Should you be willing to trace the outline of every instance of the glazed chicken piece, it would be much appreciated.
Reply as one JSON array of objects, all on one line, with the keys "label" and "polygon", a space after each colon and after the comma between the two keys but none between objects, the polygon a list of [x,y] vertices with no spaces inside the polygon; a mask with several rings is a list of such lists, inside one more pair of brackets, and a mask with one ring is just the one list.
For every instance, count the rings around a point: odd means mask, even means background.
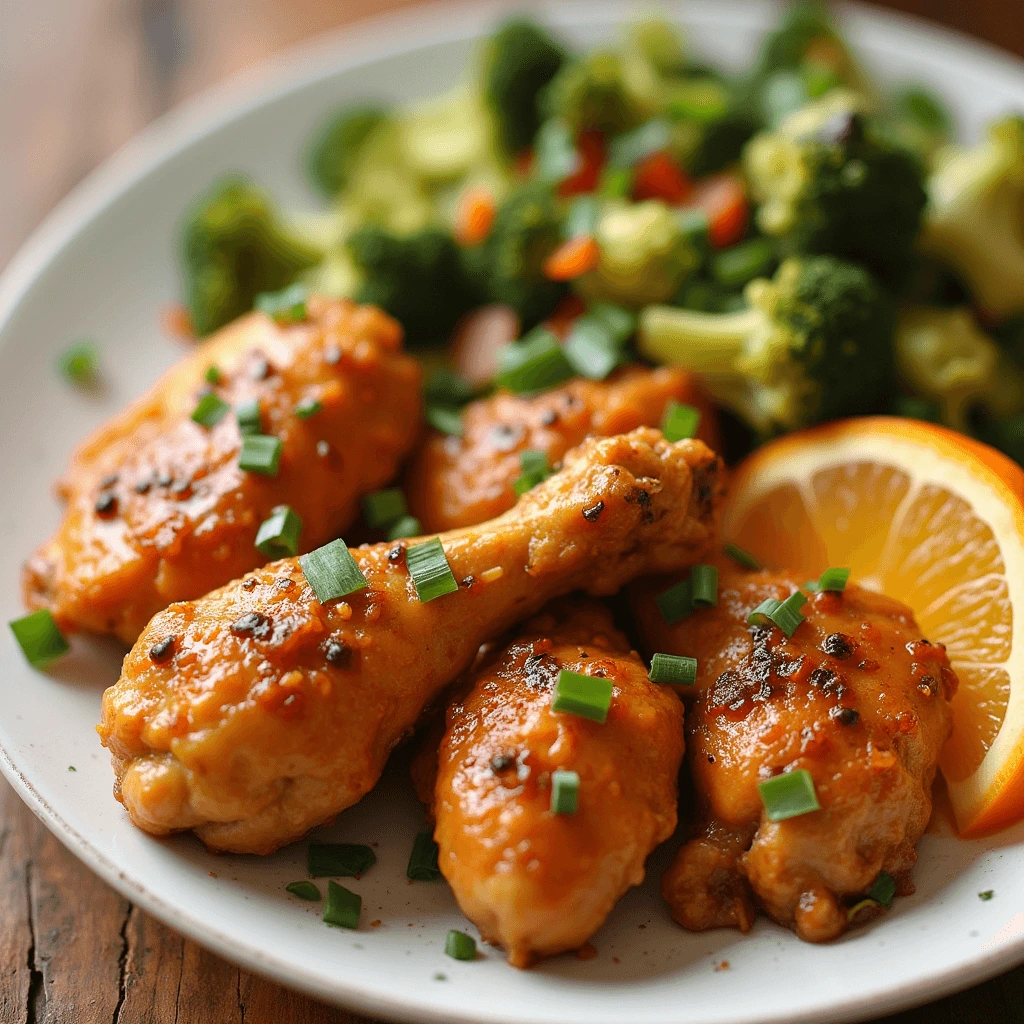
[{"label": "glazed chicken piece", "polygon": [[[691,931],[721,926],[752,927],[755,903],[807,941],[828,941],[847,930],[849,908],[859,902],[882,870],[893,876],[901,893],[914,891],[908,876],[931,811],[931,791],[940,750],[951,730],[950,699],[958,685],[943,648],[923,639],[910,609],[894,599],[849,584],[845,592],[812,595],[802,610],[806,618],[789,640],[779,628],[747,625],[747,614],[769,596],[784,600],[802,581],[783,572],[750,572],[721,564],[718,607],[701,610],[668,627],[653,600],[672,580],[646,580],[634,590],[634,608],[648,649],[697,657],[699,665],[695,697],[687,712],[687,748],[699,815],[692,836],[663,877],[663,893],[676,920]],[[768,818],[758,792],[758,782],[801,767],[810,772],[821,809],[774,823]]]},{"label": "glazed chicken piece", "polygon": [[[287,504],[301,517],[300,551],[323,545],[355,520],[360,496],[389,482],[420,429],[420,371],[418,361],[402,352],[401,326],[377,308],[313,297],[304,321],[282,326],[264,314],[253,313],[228,326],[169,371],[150,390],[92,436],[79,449],[58,491],[68,505],[59,531],[28,560],[23,577],[27,605],[50,608],[61,628],[115,634],[131,644],[154,614],[172,602],[199,597],[267,560],[253,545],[259,528],[277,505]],[[282,440],[279,469],[274,477],[239,468],[241,438],[238,419],[231,411],[209,429],[190,419],[201,396],[209,391],[235,409],[256,399],[259,404],[259,430]],[[300,402],[320,401],[321,409],[305,419],[295,412]]]},{"label": "glazed chicken piece", "polygon": [[[613,624],[609,611],[597,602],[574,600],[553,606],[525,626],[520,635],[473,674],[470,692],[450,705],[440,753],[434,805],[440,868],[466,916],[478,926],[484,939],[505,947],[511,964],[525,968],[538,958],[580,947],[599,928],[622,893],[643,881],[645,860],[654,847],[673,833],[677,819],[677,778],[683,754],[683,709],[672,688],[650,683],[646,667]],[[615,688],[605,723],[551,710],[552,691],[561,669],[611,680]],[[579,774],[576,812],[552,812],[552,772],[558,768]]]},{"label": "glazed chicken piece", "polygon": [[113,756],[117,793],[136,824],[155,835],[192,827],[210,848],[266,854],[355,803],[374,785],[391,750],[414,725],[424,706],[471,664],[479,647],[555,598],[580,588],[594,595],[612,594],[636,576],[692,563],[712,540],[721,463],[700,441],[666,442],[658,431],[642,428],[627,435],[589,441],[566,456],[564,469],[523,497],[513,511],[485,525],[442,535],[442,544],[459,589],[426,603],[420,601],[404,560],[409,541],[352,550],[368,586],[341,599],[318,603],[297,559],[280,560],[197,601],[175,604],[153,618],[124,662],[121,679],[104,694],[100,735]]},{"label": "glazed chicken piece", "polygon": [[703,410],[697,436],[717,451],[716,415],[697,388],[693,376],[678,368],[630,366],[616,372],[606,382],[575,378],[561,386],[531,397],[500,391],[488,398],[472,402],[462,410],[462,437],[431,432],[411,464],[406,487],[411,510],[429,532],[473,525],[495,517],[515,505],[514,483],[522,473],[521,453],[528,450],[544,451],[550,468],[558,464],[566,452],[589,436],[613,436],[641,426],[660,426],[667,405],[674,400]]}]

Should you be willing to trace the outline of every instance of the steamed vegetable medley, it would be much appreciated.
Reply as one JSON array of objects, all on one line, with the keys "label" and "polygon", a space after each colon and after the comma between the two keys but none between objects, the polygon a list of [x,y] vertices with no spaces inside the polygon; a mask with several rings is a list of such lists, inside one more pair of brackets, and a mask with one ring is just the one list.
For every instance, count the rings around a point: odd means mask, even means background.
[{"label": "steamed vegetable medley", "polygon": [[[982,143],[966,147],[952,143],[950,117],[936,97],[914,86],[889,90],[869,81],[821,5],[792,5],[745,75],[735,78],[703,62],[676,28],[660,21],[638,22],[605,48],[576,53],[541,26],[518,17],[505,23],[480,47],[462,85],[437,99],[402,107],[365,103],[337,111],[308,144],[308,179],[331,205],[330,213],[299,215],[278,209],[256,183],[242,178],[221,181],[197,201],[184,231],[185,300],[196,335],[205,335],[257,304],[284,317],[310,289],[377,304],[403,323],[408,345],[436,365],[462,317],[479,306],[498,303],[515,310],[520,337],[500,351],[493,382],[517,391],[538,391],[575,374],[601,380],[622,363],[639,359],[692,369],[727,414],[734,454],[752,442],[824,419],[886,411],[940,422],[982,438],[1024,462],[1024,117],[1010,114],[989,125]],[[433,379],[432,425],[457,433],[458,408],[475,390],[444,370]]]}]

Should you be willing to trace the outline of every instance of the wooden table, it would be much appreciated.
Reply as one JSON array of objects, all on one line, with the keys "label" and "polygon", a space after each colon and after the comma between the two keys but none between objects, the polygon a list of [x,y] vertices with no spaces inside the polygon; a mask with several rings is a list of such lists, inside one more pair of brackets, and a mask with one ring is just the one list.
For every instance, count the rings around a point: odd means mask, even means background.
[{"label": "wooden table", "polygon": [[[158,114],[192,93],[316,32],[401,4],[403,0],[50,0],[29,4],[12,1],[0,6],[0,131],[4,154],[0,164],[0,266],[57,200],[107,155]],[[0,781],[0,1024],[355,1024],[365,1019],[323,1006],[234,967],[158,923],[91,874],[40,825],[6,785]],[[890,1024],[1024,1022],[1024,967],[1006,975],[958,995],[887,1019]],[[1018,0],[896,0],[889,5],[929,16],[1024,55],[1024,24]]]}]

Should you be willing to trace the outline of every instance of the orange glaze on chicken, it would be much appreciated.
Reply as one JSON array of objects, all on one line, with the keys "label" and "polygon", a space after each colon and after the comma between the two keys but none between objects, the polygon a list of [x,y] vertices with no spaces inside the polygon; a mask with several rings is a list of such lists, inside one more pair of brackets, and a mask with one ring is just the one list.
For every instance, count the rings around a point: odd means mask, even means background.
[{"label": "orange glaze on chicken", "polygon": [[[153,614],[175,601],[196,598],[266,561],[253,544],[259,526],[279,503],[290,505],[302,519],[300,550],[309,550],[334,537],[356,518],[360,496],[389,482],[420,428],[419,362],[401,351],[401,326],[377,308],[312,297],[305,321],[285,326],[255,312],[231,324],[166,373],[155,386],[81,445],[58,491],[68,504],[59,532],[30,558],[23,573],[26,602],[32,607],[49,607],[62,628],[112,633],[132,643]],[[278,436],[283,445],[276,477],[239,469],[240,430],[233,412],[209,429],[190,419],[203,392],[212,391],[232,407],[258,399],[262,433]],[[303,400],[318,400],[323,407],[308,419],[296,416],[296,406]],[[205,381],[211,365],[220,373],[216,386]]]},{"label": "orange glaze on chicken", "polygon": [[352,550],[368,584],[364,589],[321,605],[294,558],[273,563],[197,601],[175,604],[153,618],[125,659],[121,679],[104,694],[100,736],[112,754],[117,779],[116,792],[136,824],[155,835],[193,827],[208,847],[267,854],[356,802],[374,785],[392,748],[413,728],[424,707],[471,664],[479,648],[554,598],[581,588],[595,595],[611,594],[637,575],[693,564],[712,543],[721,464],[698,440],[668,444],[656,430],[642,428],[625,436],[590,440],[566,455],[564,469],[520,499],[514,511],[486,524],[442,535],[443,549],[460,588],[426,604],[419,600],[405,564],[406,541]]},{"label": "orange glaze on chicken", "polygon": [[[914,891],[908,877],[932,807],[931,791],[940,751],[952,728],[949,701],[958,685],[943,648],[924,640],[909,608],[897,601],[850,584],[844,593],[813,594],[802,610],[806,618],[789,640],[777,627],[749,627],[747,614],[769,596],[784,600],[802,581],[783,572],[741,570],[722,561],[718,607],[700,610],[667,627],[653,599],[673,580],[649,580],[635,586],[632,597],[643,639],[650,650],[697,657],[699,672],[687,718],[688,757],[699,811],[693,834],[663,878],[663,891],[676,921],[693,930],[729,925],[748,930],[754,919],[754,899],[771,916],[809,942],[832,939],[847,929],[849,912],[884,869],[897,880],[901,892]],[[800,767],[810,771],[822,809],[775,823],[768,819],[759,796],[758,782]]]},{"label": "orange glaze on chicken", "polygon": [[629,366],[617,372],[605,382],[577,378],[533,397],[503,392],[468,404],[462,412],[463,436],[447,436],[432,430],[409,469],[407,492],[410,506],[427,531],[455,529],[495,517],[515,504],[514,482],[522,472],[519,454],[530,449],[545,451],[549,466],[556,466],[567,450],[592,435],[611,436],[642,426],[660,426],[667,404],[673,400],[698,407],[703,412],[697,436],[714,449],[718,449],[715,412],[699,392],[692,375],[678,368]]},{"label": "orange glaze on chicken", "polygon": [[[527,967],[538,958],[580,947],[599,928],[622,893],[643,881],[645,860],[653,848],[673,833],[677,819],[677,778],[684,748],[682,705],[671,688],[651,683],[643,663],[614,625],[608,610],[596,602],[575,600],[552,606],[524,627],[520,635],[472,675],[471,690],[448,707],[446,732],[440,747],[434,805],[440,868],[466,916],[478,926],[484,938],[504,947],[513,966]],[[610,679],[615,687],[604,724],[551,709],[552,691],[560,669]],[[551,808],[551,773],[559,768],[579,775],[578,806],[573,814],[555,814]]]}]

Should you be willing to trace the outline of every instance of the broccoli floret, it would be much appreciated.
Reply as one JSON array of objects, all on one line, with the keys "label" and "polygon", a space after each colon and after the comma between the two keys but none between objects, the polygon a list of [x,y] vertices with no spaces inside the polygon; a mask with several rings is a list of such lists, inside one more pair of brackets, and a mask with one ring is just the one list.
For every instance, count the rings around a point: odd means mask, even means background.
[{"label": "broccoli floret", "polygon": [[548,280],[543,273],[543,263],[562,241],[560,212],[550,186],[540,181],[521,186],[510,194],[500,206],[485,245],[479,250],[480,274],[485,290],[492,301],[510,305],[518,314],[524,331],[528,330],[549,314],[566,292],[565,284]]},{"label": "broccoli floret", "polygon": [[1016,116],[1001,119],[990,126],[987,140],[974,148],[955,148],[938,155],[937,168],[928,181],[928,201],[921,238],[921,250],[951,265],[964,278],[979,305],[989,314],[1002,319],[1024,311],[1024,117]]},{"label": "broccoli floret", "polygon": [[566,59],[565,51],[545,30],[535,23],[524,18],[512,18],[504,23],[490,38],[485,48],[483,72],[484,94],[493,116],[499,141],[508,154],[515,155],[531,144],[541,121],[539,97],[541,91],[559,71]]},{"label": "broccoli floret", "polygon": [[637,307],[671,299],[678,291],[683,281],[700,263],[700,256],[676,211],[660,200],[638,202],[610,201],[599,214],[594,232],[600,254],[597,267],[576,282],[576,286],[583,295]]},{"label": "broccoli floret", "polygon": [[404,236],[392,233],[381,227],[370,225],[361,228],[348,238],[348,249],[363,281],[355,296],[358,301],[377,305],[395,317],[404,327],[407,347],[414,348],[442,344],[447,341],[456,323],[462,315],[479,302],[479,295],[463,269],[458,248],[449,234],[438,228],[428,227]]},{"label": "broccoli floret", "polygon": [[306,162],[307,173],[313,185],[326,196],[332,198],[344,189],[369,137],[388,119],[388,110],[379,106],[358,106],[340,110],[324,123],[309,145]]},{"label": "broccoli floret", "polygon": [[843,416],[875,411],[883,406],[891,377],[892,312],[889,298],[864,268],[828,257],[807,257],[785,260],[772,280],[753,280],[744,291],[750,308],[731,314],[704,313],[665,306],[650,306],[641,313],[638,340],[640,354],[658,362],[680,365],[701,375],[711,395],[764,436]]},{"label": "broccoli floret", "polygon": [[256,294],[280,290],[295,280],[301,272],[317,264],[324,257],[321,249],[303,238],[281,218],[269,197],[245,177],[231,177],[220,181],[198,199],[184,222],[182,237],[182,269],[184,280],[184,298],[196,335],[205,336],[251,309]]},{"label": "broccoli floret", "polygon": [[896,365],[901,381],[914,395],[937,403],[943,424],[968,433],[975,413],[999,419],[1024,411],[1024,373],[1011,363],[989,336],[979,329],[969,309],[916,307],[903,311],[898,319],[894,343]]},{"label": "broccoli floret", "polygon": [[755,136],[744,150],[744,165],[753,196],[760,205],[756,218],[763,232],[784,239],[785,247],[795,253],[833,255],[863,263],[889,284],[898,284],[907,272],[926,199],[920,165],[908,152],[886,145],[876,137],[856,95],[838,89],[791,115],[776,130]]}]

